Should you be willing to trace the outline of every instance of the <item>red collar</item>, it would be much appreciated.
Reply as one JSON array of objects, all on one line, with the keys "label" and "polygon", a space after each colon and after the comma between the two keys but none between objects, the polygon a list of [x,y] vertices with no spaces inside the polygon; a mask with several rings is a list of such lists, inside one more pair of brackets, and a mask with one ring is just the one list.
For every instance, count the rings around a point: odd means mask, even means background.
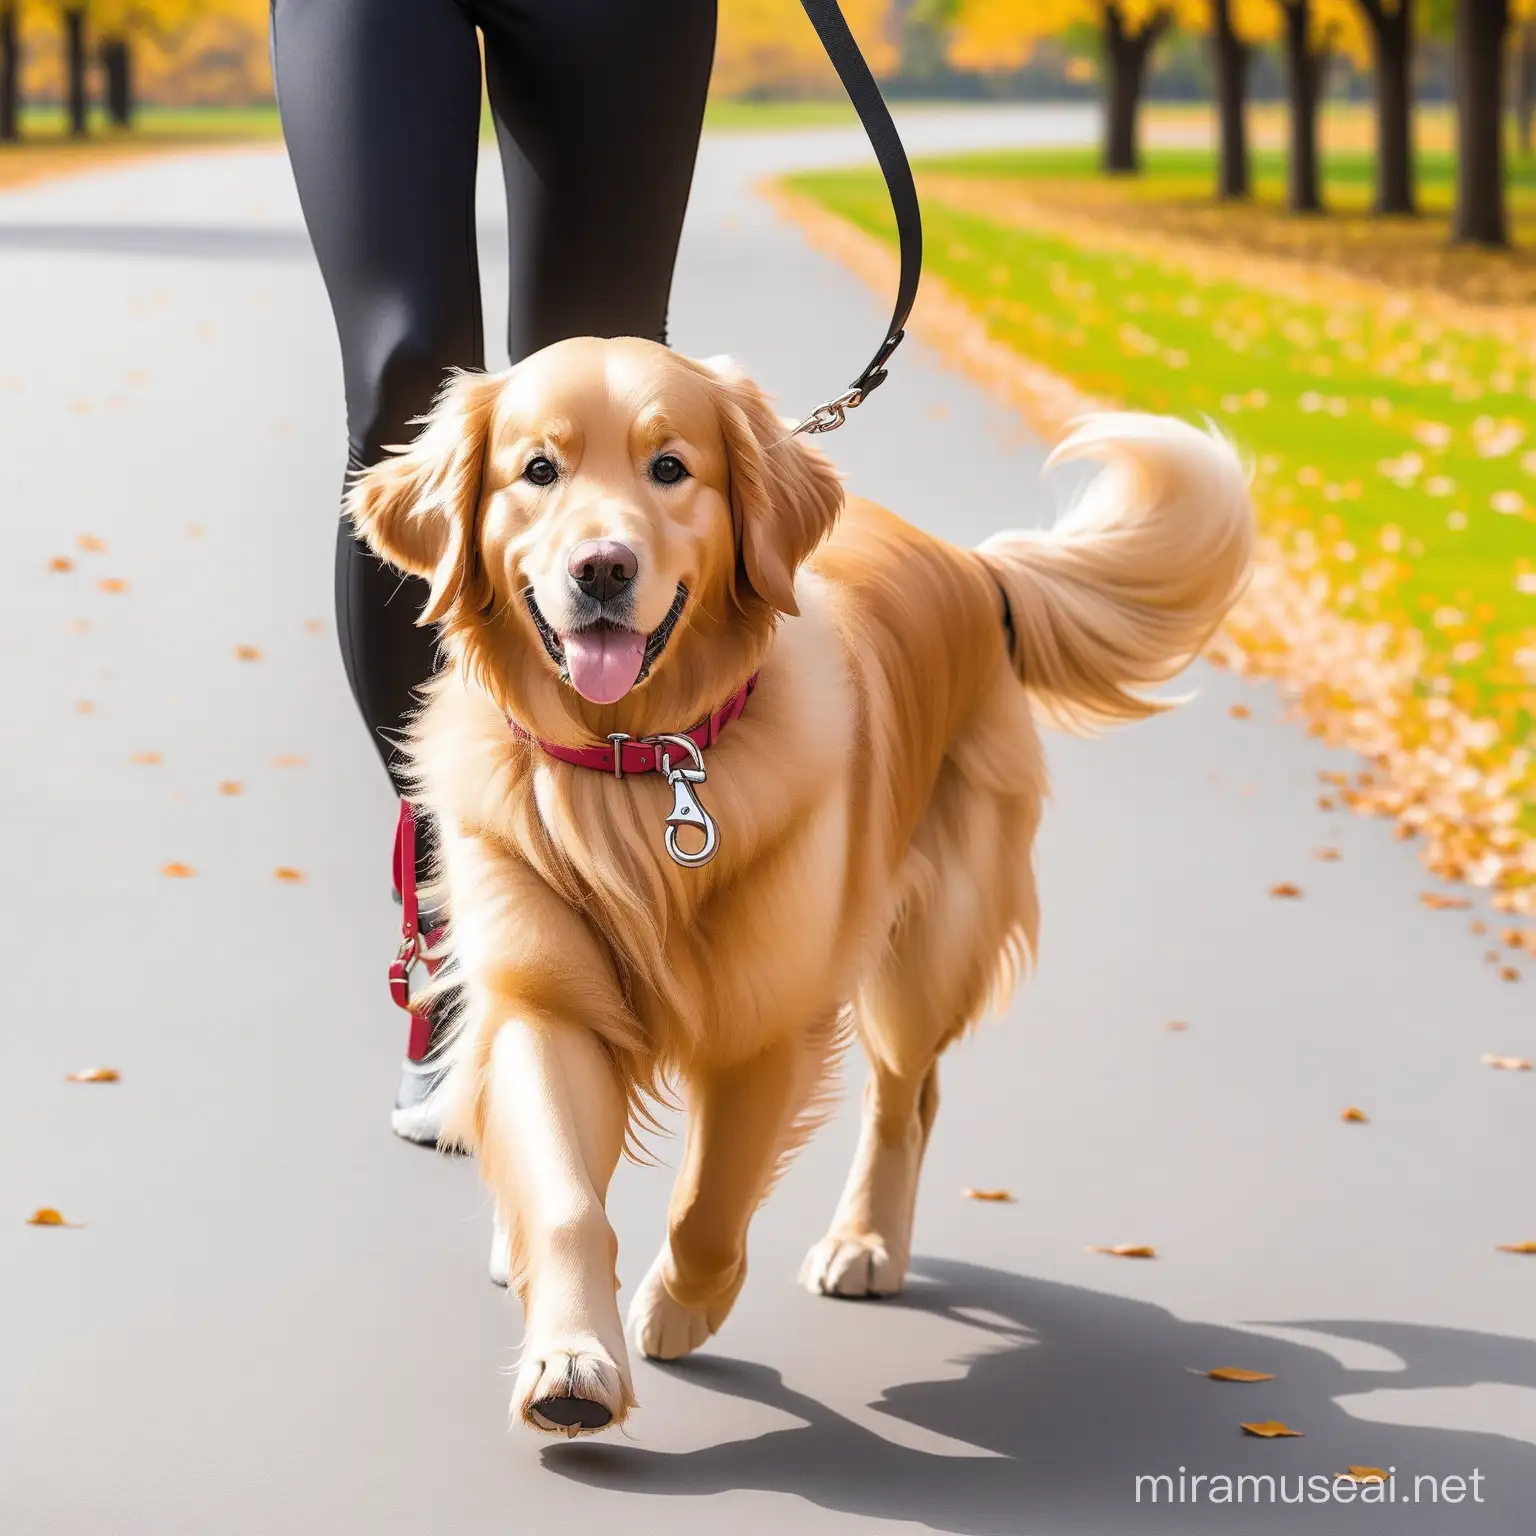
[{"label": "red collar", "polygon": [[[618,778],[657,771],[665,743],[654,738],[635,739],[616,732],[605,745],[580,748],[567,747],[537,739],[509,715],[508,724],[517,736],[535,741],[546,754],[576,766],[611,773]],[[726,725],[740,716],[758,681],[758,675],[754,673],[733,696],[697,725],[683,733],[702,750],[714,745]]]}]

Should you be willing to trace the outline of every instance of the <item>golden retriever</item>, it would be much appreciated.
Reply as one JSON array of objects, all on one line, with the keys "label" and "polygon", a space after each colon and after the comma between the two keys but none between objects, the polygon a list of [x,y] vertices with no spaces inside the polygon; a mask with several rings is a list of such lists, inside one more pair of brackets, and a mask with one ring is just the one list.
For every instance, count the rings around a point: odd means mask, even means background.
[{"label": "golden retriever", "polygon": [[[347,511],[378,556],[431,582],[421,622],[439,625],[445,659],[411,733],[415,784],[439,831],[453,982],[463,993],[445,1084],[448,1136],[475,1152],[511,1239],[511,1274],[527,1323],[512,1410],[532,1427],[571,1435],[620,1423],[635,1403],[605,1201],[612,1172],[655,1095],[676,1084],[689,1111],[685,1144],[660,1251],[629,1307],[629,1339],[648,1358],[676,1359],[721,1328],[744,1282],[747,1226],[785,1160],[816,1122],[843,1036],[855,1032],[870,1059],[857,1154],[827,1234],[809,1250],[800,1278],[814,1292],[844,1297],[893,1294],[904,1284],[920,1165],[938,1106],[937,1060],[1031,956],[1039,912],[1030,856],[1047,780],[1035,715],[1076,728],[1145,717],[1167,706],[1145,694],[1196,656],[1244,586],[1254,526],[1242,466],[1224,438],[1166,418],[1126,414],[1085,419],[1055,453],[1105,465],[1052,532],[1004,532],[972,551],[953,547],[844,492],[830,462],[727,363],[699,364],[643,340],[575,340],[549,347],[504,374],[455,376],[414,442],[355,482]],[[667,763],[695,776],[599,772],[554,753],[687,730],[755,680],[751,698],[694,763],[674,736]],[[715,821],[719,851],[708,863],[676,863],[663,839],[697,853],[703,818],[667,819],[690,796]]]}]

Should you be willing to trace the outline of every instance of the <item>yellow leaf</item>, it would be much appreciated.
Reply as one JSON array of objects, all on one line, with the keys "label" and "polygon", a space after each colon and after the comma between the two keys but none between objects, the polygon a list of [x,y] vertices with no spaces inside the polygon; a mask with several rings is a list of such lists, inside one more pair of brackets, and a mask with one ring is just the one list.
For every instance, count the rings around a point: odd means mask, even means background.
[{"label": "yellow leaf", "polygon": [[283,768],[301,767],[305,765],[306,758],[300,755],[277,755],[272,760],[273,766]]},{"label": "yellow leaf", "polygon": [[190,878],[195,875],[195,870],[187,864],[177,862],[173,862],[162,866],[161,873],[166,877],[179,879]]},{"label": "yellow leaf", "polygon": [[1385,1482],[1389,1474],[1383,1469],[1372,1467],[1350,1465],[1347,1469],[1347,1475],[1359,1481],[1374,1481]]},{"label": "yellow leaf", "polygon": [[81,700],[76,702],[75,708],[77,713],[84,715],[88,715],[94,712],[94,702],[87,700]]},{"label": "yellow leaf", "polygon": [[1536,1241],[1527,1241],[1510,1244],[1504,1244],[1498,1245],[1498,1251],[1514,1254],[1525,1255],[1536,1255]]},{"label": "yellow leaf", "polygon": [[106,542],[100,538],[92,535],[82,534],[77,537],[77,545],[82,551],[91,552],[105,552],[107,548]]},{"label": "yellow leaf", "polygon": [[1231,706],[1229,710],[1229,714],[1232,718],[1239,719],[1247,719],[1251,717],[1251,711],[1249,707],[1243,704],[1239,703]]},{"label": "yellow leaf", "polygon": [[1272,897],[1286,899],[1299,899],[1302,895],[1300,888],[1293,883],[1283,882],[1271,887],[1269,893]]},{"label": "yellow leaf", "polygon": [[1291,1428],[1279,1421],[1272,1420],[1253,1423],[1243,1423],[1239,1426],[1247,1434],[1265,1439],[1275,1438],[1302,1437],[1302,1433]]},{"label": "yellow leaf", "polygon": [[162,760],[161,753],[154,751],[133,753],[130,758],[130,762],[136,765],[159,765]]},{"label": "yellow leaf", "polygon": [[1274,1380],[1273,1374],[1251,1371],[1239,1368],[1222,1367],[1196,1373],[1213,1380],[1238,1383],[1255,1383]]},{"label": "yellow leaf", "polygon": [[103,593],[112,594],[119,594],[128,591],[128,582],[121,578],[103,578],[97,583],[98,587]]},{"label": "yellow leaf", "polygon": [[49,563],[50,570],[57,573],[66,573],[74,569],[74,562],[69,557],[57,556],[51,559]]},{"label": "yellow leaf", "polygon": [[256,661],[261,659],[261,652],[258,647],[247,644],[240,644],[233,647],[233,654],[237,660],[246,661]]},{"label": "yellow leaf", "polygon": [[1173,1032],[1185,1032],[1188,1028],[1188,1024],[1183,1021],[1169,1021],[1165,1026],[1166,1029]]},{"label": "yellow leaf", "polygon": [[1336,847],[1327,846],[1316,849],[1313,857],[1320,862],[1337,862],[1342,858],[1341,850]]},{"label": "yellow leaf", "polygon": [[1421,893],[1419,902],[1431,910],[1464,910],[1470,908],[1471,902],[1467,898],[1452,896],[1437,892],[1430,891]]},{"label": "yellow leaf", "polygon": [[977,1201],[999,1203],[1012,1203],[1014,1198],[1008,1190],[999,1188],[987,1189],[966,1187],[962,1189],[961,1194],[963,1198]]},{"label": "yellow leaf", "polygon": [[1520,980],[1520,973],[1515,967],[1506,966],[1501,968],[1500,973],[1501,979],[1506,982],[1516,982]]},{"label": "yellow leaf", "polygon": [[97,1067],[67,1074],[66,1081],[78,1083],[114,1083],[120,1081],[120,1074],[117,1069],[109,1067]]},{"label": "yellow leaf", "polygon": [[324,621],[317,619],[310,619],[305,621],[304,626],[307,632],[318,635],[324,633],[326,627]]},{"label": "yellow leaf", "polygon": [[243,785],[238,781],[221,781],[218,786],[218,793],[225,796],[235,796],[243,793]]},{"label": "yellow leaf", "polygon": [[1341,1113],[1341,1120],[1347,1123],[1363,1124],[1368,1122],[1368,1118],[1364,1112],[1358,1108],[1352,1106],[1344,1109]]},{"label": "yellow leaf", "polygon": [[275,876],[280,882],[291,883],[304,883],[306,877],[302,871],[291,867],[278,867],[275,871]]},{"label": "yellow leaf", "polygon": [[1484,1054],[1480,1059],[1482,1065],[1498,1070],[1530,1072],[1533,1068],[1531,1059],[1490,1054]]},{"label": "yellow leaf", "polygon": [[1100,1245],[1090,1246],[1086,1251],[1124,1258],[1141,1259],[1151,1259],[1156,1257],[1156,1250],[1150,1245],[1118,1244],[1106,1246]]},{"label": "yellow leaf", "polygon": [[36,1226],[59,1227],[79,1227],[85,1224],[67,1221],[58,1210],[53,1208],[38,1208],[27,1219],[27,1224]]}]

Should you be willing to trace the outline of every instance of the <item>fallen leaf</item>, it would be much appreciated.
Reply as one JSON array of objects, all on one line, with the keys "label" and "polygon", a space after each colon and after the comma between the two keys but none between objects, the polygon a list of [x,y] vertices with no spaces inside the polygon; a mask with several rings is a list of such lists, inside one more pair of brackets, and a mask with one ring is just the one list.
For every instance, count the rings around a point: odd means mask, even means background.
[{"label": "fallen leaf", "polygon": [[1364,1112],[1358,1108],[1352,1106],[1344,1109],[1341,1113],[1340,1119],[1347,1123],[1354,1123],[1361,1124],[1368,1123],[1368,1118]]},{"label": "fallen leaf", "polygon": [[1302,895],[1300,887],[1288,882],[1283,882],[1271,887],[1269,893],[1271,897],[1287,899],[1299,899]]},{"label": "fallen leaf", "polygon": [[1473,920],[1470,925],[1470,930],[1472,934],[1480,936],[1487,932],[1487,924],[1481,920]]},{"label": "fallen leaf", "polygon": [[1096,1245],[1090,1246],[1086,1251],[1124,1258],[1143,1259],[1151,1259],[1156,1257],[1156,1250],[1151,1246],[1145,1245],[1119,1244],[1110,1246]]},{"label": "fallen leaf", "polygon": [[1274,1380],[1273,1374],[1251,1371],[1239,1368],[1221,1367],[1208,1370],[1191,1369],[1193,1374],[1219,1381],[1239,1383],[1255,1383]]},{"label": "fallen leaf", "polygon": [[307,759],[301,755],[277,755],[272,760],[273,766],[281,768],[291,768],[305,766]]},{"label": "fallen leaf", "polygon": [[986,1189],[966,1187],[961,1190],[962,1198],[984,1202],[1003,1203],[1012,1203],[1014,1198],[1008,1190],[999,1188],[995,1189]]},{"label": "fallen leaf", "polygon": [[67,621],[66,630],[73,634],[82,634],[88,632],[91,627],[89,621],[78,619]]},{"label": "fallen leaf", "polygon": [[120,1074],[117,1069],[109,1067],[97,1067],[67,1074],[66,1081],[78,1083],[114,1083],[120,1081]]},{"label": "fallen leaf", "polygon": [[289,867],[278,867],[274,872],[277,879],[282,882],[289,883],[304,883],[306,878],[303,872],[295,868]]},{"label": "fallen leaf", "polygon": [[317,619],[305,620],[304,626],[307,632],[318,635],[324,633],[326,626],[323,620]]},{"label": "fallen leaf", "polygon": [[1316,849],[1313,857],[1320,862],[1337,862],[1342,858],[1341,850],[1336,847],[1327,846]]},{"label": "fallen leaf", "polygon": [[77,545],[82,551],[91,552],[105,552],[108,546],[103,539],[89,534],[82,534],[77,537]]},{"label": "fallen leaf", "polygon": [[218,793],[227,796],[235,796],[243,793],[243,785],[238,781],[221,781],[218,786]]},{"label": "fallen leaf", "polygon": [[1243,704],[1239,703],[1231,706],[1229,710],[1229,714],[1232,718],[1239,719],[1247,719],[1251,717],[1251,711],[1249,707]]},{"label": "fallen leaf", "polygon": [[1525,1255],[1536,1255],[1536,1241],[1528,1241],[1511,1244],[1504,1244],[1498,1245],[1498,1251],[1514,1254]]},{"label": "fallen leaf", "polygon": [[1269,1439],[1274,1438],[1302,1437],[1302,1433],[1291,1428],[1279,1421],[1262,1421],[1254,1423],[1243,1423],[1239,1426],[1246,1433],[1253,1436]]},{"label": "fallen leaf", "polygon": [[161,753],[154,751],[133,753],[130,758],[130,762],[136,765],[159,765],[162,760]]},{"label": "fallen leaf", "polygon": [[110,594],[119,594],[128,591],[128,582],[121,578],[104,578],[97,582],[98,587],[102,592]]},{"label": "fallen leaf", "polygon": [[258,647],[246,644],[240,644],[233,647],[233,654],[237,660],[246,661],[256,661],[261,659],[262,653]]},{"label": "fallen leaf", "polygon": [[1360,1481],[1376,1481],[1383,1482],[1387,1481],[1388,1473],[1383,1469],[1372,1467],[1350,1465],[1345,1473],[1338,1476],[1348,1476]]},{"label": "fallen leaf", "polygon": [[1482,1065],[1498,1070],[1530,1072],[1533,1068],[1532,1060],[1525,1058],[1484,1054],[1480,1059]]},{"label": "fallen leaf", "polygon": [[1505,966],[1500,971],[1500,976],[1503,981],[1508,982],[1516,982],[1520,980],[1520,973],[1515,967]]},{"label": "fallen leaf", "polygon": [[74,569],[74,561],[68,557],[62,556],[54,556],[49,563],[49,570],[58,573],[66,573]]},{"label": "fallen leaf", "polygon": [[195,870],[190,866],[183,863],[173,862],[162,866],[161,873],[165,876],[172,878],[189,878],[195,876]]},{"label": "fallen leaf", "polygon": [[1421,893],[1419,898],[1422,905],[1431,910],[1463,910],[1471,908],[1471,901],[1466,898],[1431,891]]},{"label": "fallen leaf", "polygon": [[61,1227],[80,1227],[84,1224],[66,1220],[58,1210],[53,1208],[38,1208],[26,1219],[28,1224],[36,1226]]},{"label": "fallen leaf", "polygon": [[76,702],[75,708],[77,713],[84,715],[88,715],[93,713],[95,706],[93,701],[85,700],[81,700]]},{"label": "fallen leaf", "polygon": [[1183,1021],[1169,1021],[1165,1026],[1166,1029],[1173,1032],[1185,1032],[1188,1028],[1188,1024]]},{"label": "fallen leaf", "polygon": [[1336,809],[1336,805],[1333,798],[1326,796],[1320,796],[1317,801],[1317,808],[1326,812],[1330,812]]}]

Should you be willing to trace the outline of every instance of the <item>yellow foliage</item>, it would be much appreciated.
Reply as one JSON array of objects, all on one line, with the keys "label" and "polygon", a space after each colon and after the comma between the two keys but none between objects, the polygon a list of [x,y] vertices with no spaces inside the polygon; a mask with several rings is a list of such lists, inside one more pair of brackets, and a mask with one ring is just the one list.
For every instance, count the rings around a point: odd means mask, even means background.
[{"label": "yellow foliage", "polygon": [[1102,27],[1108,6],[1115,3],[1127,33],[1134,36],[1155,20],[1175,10],[1172,0],[1022,0],[960,0],[948,42],[948,59],[955,67],[988,70],[1012,69],[1028,61],[1036,40],[1061,34],[1069,26],[1082,23]]},{"label": "yellow foliage", "polygon": [[[798,0],[720,0],[716,51],[711,90],[718,96],[730,97],[769,91],[788,94],[820,94],[838,89],[837,77]],[[891,0],[841,0],[841,8],[871,68],[877,75],[895,68],[897,61]]]}]

